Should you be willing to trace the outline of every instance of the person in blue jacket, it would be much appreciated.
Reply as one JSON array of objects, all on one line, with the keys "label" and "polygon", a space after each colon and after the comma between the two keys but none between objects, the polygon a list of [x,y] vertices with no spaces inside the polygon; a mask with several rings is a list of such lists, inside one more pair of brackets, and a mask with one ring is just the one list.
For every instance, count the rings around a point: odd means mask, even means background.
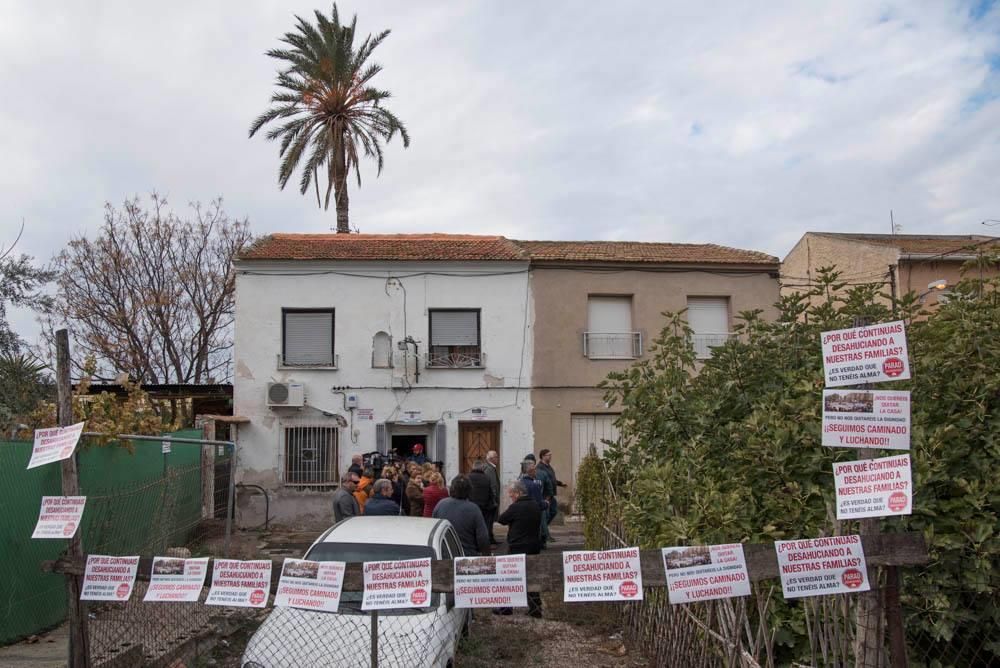
[{"label": "person in blue jacket", "polygon": [[372,493],[372,497],[366,502],[363,516],[392,516],[401,514],[400,506],[392,500],[393,488],[393,484],[390,480],[382,478],[375,481],[373,485]]}]

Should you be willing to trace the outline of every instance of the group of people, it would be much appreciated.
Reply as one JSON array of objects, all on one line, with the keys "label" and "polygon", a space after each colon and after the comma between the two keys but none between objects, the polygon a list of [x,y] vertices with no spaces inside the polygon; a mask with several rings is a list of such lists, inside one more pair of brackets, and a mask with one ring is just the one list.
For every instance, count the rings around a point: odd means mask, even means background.
[{"label": "group of people", "polygon": [[[362,455],[355,455],[333,498],[335,522],[358,515],[404,515],[447,519],[455,529],[466,556],[489,555],[498,543],[492,531],[495,523],[507,526],[507,553],[512,554],[537,554],[555,539],[549,532],[549,525],[558,513],[557,489],[565,484],[558,480],[551,464],[551,450],[540,450],[537,460],[533,454],[527,455],[520,465],[520,476],[506,487],[509,504],[504,512],[499,515],[501,487],[497,451],[489,451],[485,459],[474,462],[468,475],[456,475],[447,488],[438,466],[425,460],[418,462],[416,457],[422,454],[422,445],[416,445],[412,457],[397,465],[384,466],[377,476],[371,467],[364,467]],[[528,592],[529,616],[542,617],[540,594]],[[496,608],[494,614],[513,614],[510,608]]]},{"label": "group of people", "polygon": [[352,457],[352,464],[341,477],[341,483],[333,498],[333,507],[335,523],[352,516],[403,515],[422,517],[431,517],[436,505],[449,494],[438,464],[425,460],[422,444],[416,444],[410,458],[383,466],[378,472],[371,466],[366,466],[362,455],[357,454]]}]

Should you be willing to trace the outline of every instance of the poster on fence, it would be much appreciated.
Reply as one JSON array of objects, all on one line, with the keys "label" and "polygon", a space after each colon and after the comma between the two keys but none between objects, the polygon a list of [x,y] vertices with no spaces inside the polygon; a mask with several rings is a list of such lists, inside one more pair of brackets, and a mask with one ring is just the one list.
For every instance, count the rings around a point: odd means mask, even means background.
[{"label": "poster on fence", "polygon": [[208,557],[188,559],[168,557],[154,557],[149,584],[143,602],[196,602],[199,598],[206,579],[208,567]]},{"label": "poster on fence", "polygon": [[643,596],[639,548],[633,547],[604,551],[563,551],[564,595],[564,602],[641,600]]},{"label": "poster on fence", "polygon": [[254,560],[250,561],[215,559],[210,590],[205,604],[226,606],[264,608],[266,605],[270,588],[272,562],[268,560]]},{"label": "poster on fence", "polygon": [[124,557],[118,556],[88,555],[81,591],[80,600],[99,601],[114,601],[125,602],[130,598],[134,587],[140,556],[130,556]]},{"label": "poster on fence", "polygon": [[455,558],[454,563],[454,579],[455,607],[462,608],[527,607],[526,560],[523,554],[500,556],[483,556]]},{"label": "poster on fence", "polygon": [[662,548],[670,604],[678,604],[751,595],[750,583],[742,544],[737,543],[706,546],[678,547]]},{"label": "poster on fence", "polygon": [[274,602],[274,606],[284,606],[328,612],[337,612],[342,592],[342,586],[346,565],[343,561],[326,561],[322,562],[285,558]]},{"label": "poster on fence", "polygon": [[789,598],[868,591],[870,587],[860,535],[849,535],[774,542],[784,597]]},{"label": "poster on fence", "polygon": [[66,459],[72,455],[75,449],[84,428],[84,421],[70,426],[35,430],[33,447],[27,470],[46,464]]},{"label": "poster on fence", "polygon": [[831,447],[878,448],[905,450],[910,449],[910,391],[848,390],[823,390],[822,445]]},{"label": "poster on fence", "polygon": [[80,525],[86,501],[86,496],[42,496],[38,520],[32,536],[33,539],[67,539],[73,536]]},{"label": "poster on fence", "polygon": [[822,350],[826,387],[832,387],[906,379],[911,378],[904,323],[899,321],[868,326],[824,332],[821,335]]},{"label": "poster on fence", "polygon": [[912,514],[912,479],[910,458],[909,454],[883,458],[834,463],[837,508],[836,515],[839,520]]},{"label": "poster on fence", "polygon": [[372,610],[427,607],[431,605],[431,559],[367,562],[363,563],[363,587],[362,610]]}]

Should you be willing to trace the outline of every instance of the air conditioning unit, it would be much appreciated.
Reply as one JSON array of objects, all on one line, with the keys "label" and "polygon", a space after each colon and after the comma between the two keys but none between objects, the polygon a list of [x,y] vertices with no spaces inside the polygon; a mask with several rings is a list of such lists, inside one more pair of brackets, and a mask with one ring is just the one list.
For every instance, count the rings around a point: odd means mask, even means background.
[{"label": "air conditioning unit", "polygon": [[290,383],[274,382],[267,384],[266,397],[266,403],[268,407],[300,407],[304,406],[305,400],[305,395],[304,386],[299,383]]}]

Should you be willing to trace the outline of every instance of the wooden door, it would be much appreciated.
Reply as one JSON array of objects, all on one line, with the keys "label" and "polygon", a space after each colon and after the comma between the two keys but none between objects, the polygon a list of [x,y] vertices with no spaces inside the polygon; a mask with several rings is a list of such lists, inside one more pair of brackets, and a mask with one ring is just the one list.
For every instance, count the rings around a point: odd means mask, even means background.
[{"label": "wooden door", "polygon": [[459,422],[460,474],[468,474],[475,460],[480,459],[485,461],[487,452],[491,450],[499,450],[500,422],[480,422]]}]

